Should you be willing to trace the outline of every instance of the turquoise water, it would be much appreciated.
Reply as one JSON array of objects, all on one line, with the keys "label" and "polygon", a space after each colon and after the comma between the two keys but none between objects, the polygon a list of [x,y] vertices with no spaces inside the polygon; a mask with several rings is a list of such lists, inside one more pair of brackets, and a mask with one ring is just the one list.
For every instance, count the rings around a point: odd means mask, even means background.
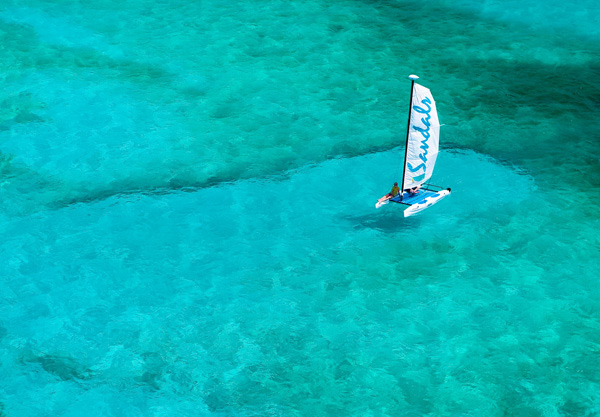
[{"label": "turquoise water", "polygon": [[[212,2],[160,1],[0,1],[0,417],[33,416],[600,416],[599,186],[600,8],[597,2],[465,1],[305,1]],[[435,183],[452,187],[452,196],[417,217],[404,219],[397,205],[374,210],[374,203],[399,177],[411,72],[419,75],[435,96],[443,127]]]}]

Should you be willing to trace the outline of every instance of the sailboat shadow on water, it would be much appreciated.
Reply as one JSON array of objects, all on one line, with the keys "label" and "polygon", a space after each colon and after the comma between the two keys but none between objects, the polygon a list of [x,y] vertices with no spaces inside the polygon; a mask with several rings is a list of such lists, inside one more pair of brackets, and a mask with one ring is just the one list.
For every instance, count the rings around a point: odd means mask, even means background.
[{"label": "sailboat shadow on water", "polygon": [[371,229],[391,234],[410,231],[414,230],[418,230],[422,219],[418,218],[411,219],[411,221],[403,221],[398,212],[389,212],[374,216],[372,214],[366,215],[350,216],[346,216],[343,218],[350,223],[351,227],[357,230]]}]

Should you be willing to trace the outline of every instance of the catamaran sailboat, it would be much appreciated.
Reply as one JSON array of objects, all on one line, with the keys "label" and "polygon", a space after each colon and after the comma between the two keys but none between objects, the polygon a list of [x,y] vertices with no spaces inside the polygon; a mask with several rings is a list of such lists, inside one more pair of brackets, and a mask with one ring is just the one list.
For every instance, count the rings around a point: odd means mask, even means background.
[{"label": "catamaran sailboat", "polygon": [[[434,100],[429,89],[414,82],[420,77],[410,74],[411,84],[411,93],[404,160],[404,165],[402,179],[402,187],[397,195],[393,197],[380,199],[376,204],[376,209],[390,202],[398,203],[408,206],[404,212],[405,217],[414,215],[437,203],[451,193],[451,189],[428,184],[434,169],[439,147],[439,139],[440,125]],[[417,188],[416,192],[409,192],[415,188]]]}]

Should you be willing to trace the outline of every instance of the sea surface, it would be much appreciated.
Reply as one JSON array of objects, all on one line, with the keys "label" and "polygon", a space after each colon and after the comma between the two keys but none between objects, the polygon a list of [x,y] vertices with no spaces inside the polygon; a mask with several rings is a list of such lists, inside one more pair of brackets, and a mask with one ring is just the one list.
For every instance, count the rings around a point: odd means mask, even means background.
[{"label": "sea surface", "polygon": [[[197,416],[201,417],[438,416],[600,416],[600,3],[596,0],[431,0],[309,0],[298,2],[283,0],[0,0],[0,417]],[[400,177],[412,72],[435,96],[442,128],[441,147],[433,183],[452,188],[452,196],[416,217],[404,218],[400,205],[373,206]]]}]

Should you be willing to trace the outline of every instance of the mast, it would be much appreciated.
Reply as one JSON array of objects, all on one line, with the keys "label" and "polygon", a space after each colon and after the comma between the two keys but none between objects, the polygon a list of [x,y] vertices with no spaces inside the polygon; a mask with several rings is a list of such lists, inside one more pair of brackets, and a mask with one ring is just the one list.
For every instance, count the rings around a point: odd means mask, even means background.
[{"label": "mast", "polygon": [[412,103],[414,87],[414,81],[420,77],[413,75],[409,75],[408,79],[411,79],[411,89],[409,107],[408,121],[407,128],[407,132],[405,150],[405,155],[403,168],[402,179],[402,187],[400,190],[400,200],[402,201],[403,198],[404,182],[406,166],[407,157],[408,145],[410,130],[411,113],[412,107]]}]

